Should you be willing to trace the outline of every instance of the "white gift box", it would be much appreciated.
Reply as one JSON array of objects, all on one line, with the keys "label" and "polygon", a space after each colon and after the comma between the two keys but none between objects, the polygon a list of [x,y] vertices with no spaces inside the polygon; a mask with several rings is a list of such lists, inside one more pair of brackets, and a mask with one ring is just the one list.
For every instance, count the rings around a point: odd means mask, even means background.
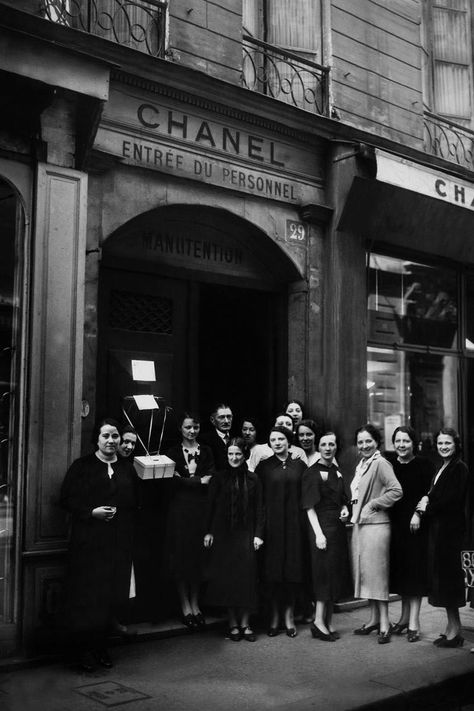
[{"label": "white gift box", "polygon": [[173,476],[175,467],[175,462],[165,455],[150,455],[146,456],[134,456],[134,466],[138,476],[142,479],[158,479],[169,478]]}]

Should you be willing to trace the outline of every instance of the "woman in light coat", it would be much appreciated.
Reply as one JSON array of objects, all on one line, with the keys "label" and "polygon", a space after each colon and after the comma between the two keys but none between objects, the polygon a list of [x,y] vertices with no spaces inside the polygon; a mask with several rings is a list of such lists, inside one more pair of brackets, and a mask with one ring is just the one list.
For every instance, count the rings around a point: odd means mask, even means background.
[{"label": "woman in light coat", "polygon": [[379,452],[380,434],[374,426],[368,424],[356,430],[356,445],[362,458],[357,466],[351,488],[353,511],[351,520],[353,524],[352,545],[355,597],[368,598],[370,606],[370,617],[368,622],[353,632],[357,635],[368,635],[372,630],[377,630],[379,634],[378,642],[382,644],[390,642],[391,629],[388,616],[389,582],[390,521],[388,511],[403,495],[401,486],[396,478],[391,465]]}]

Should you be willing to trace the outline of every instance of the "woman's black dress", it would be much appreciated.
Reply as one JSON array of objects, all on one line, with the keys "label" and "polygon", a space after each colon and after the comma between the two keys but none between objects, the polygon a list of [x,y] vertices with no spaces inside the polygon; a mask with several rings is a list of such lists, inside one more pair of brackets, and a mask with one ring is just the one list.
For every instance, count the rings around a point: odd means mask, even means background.
[{"label": "woman's black dress", "polygon": [[293,460],[288,456],[285,466],[277,456],[273,456],[259,463],[256,469],[256,473],[262,484],[265,526],[264,533],[264,552],[263,575],[265,582],[272,584],[277,583],[294,584],[303,582],[303,547],[305,543],[303,512],[301,508],[301,483],[303,473],[307,467],[301,460]]},{"label": "woman's black dress", "polygon": [[431,605],[438,607],[463,607],[466,602],[464,576],[461,564],[461,554],[466,530],[465,511],[468,488],[468,471],[465,463],[456,458],[448,464],[428,493],[429,503],[424,514],[429,523],[428,546],[428,600]]},{"label": "woman's black dress", "polygon": [[409,462],[403,465],[395,458],[390,459],[396,476],[403,489],[403,498],[396,502],[390,510],[391,524],[390,577],[390,591],[403,596],[424,596],[428,594],[427,567],[428,533],[427,519],[421,518],[420,529],[415,533],[410,533],[410,522],[420,498],[427,494],[435,471],[434,466],[427,458],[416,456]]},{"label": "woman's black dress", "polygon": [[[305,471],[303,475],[302,488],[302,508],[306,510],[313,508],[318,516],[319,523],[327,541],[327,546],[325,550],[321,550],[316,547],[314,530],[308,520],[308,526],[314,599],[321,601],[336,601],[350,595],[352,590],[349,561],[347,536],[345,524],[341,522],[339,518],[342,506],[348,503],[348,497],[345,491],[344,480],[334,464],[329,467],[324,465],[319,461]],[[325,481],[321,473],[328,475]]]},{"label": "woman's black dress", "polygon": [[256,475],[248,471],[246,464],[235,469],[229,468],[216,474],[211,481],[209,492],[208,523],[207,532],[213,535],[207,578],[208,582],[205,598],[206,603],[214,606],[237,607],[255,611],[257,607],[257,553],[254,548],[254,537],[263,538],[263,516],[261,484]]},{"label": "woman's black dress", "polygon": [[[60,494],[61,505],[71,514],[71,529],[68,572],[66,581],[65,622],[77,640],[82,637],[85,644],[96,636],[103,635],[112,618],[129,599],[131,571],[133,527],[136,504],[136,475],[128,460],[119,460],[112,464],[113,476],[109,477],[107,464],[97,458],[94,453],[74,461],[65,475]],[[116,514],[111,521],[105,521],[92,517],[92,510],[100,506],[117,506]]]},{"label": "woman's black dress", "polygon": [[203,540],[206,533],[206,521],[208,486],[201,483],[201,477],[214,474],[214,461],[211,449],[205,445],[200,445],[200,451],[197,460],[197,467],[194,475],[190,476],[184,454],[182,445],[178,445],[167,451],[166,455],[176,463],[175,472],[180,475],[174,477],[172,483],[172,491],[167,525],[165,558],[166,562],[166,571],[175,581],[202,581],[204,572],[205,550],[203,546]]}]

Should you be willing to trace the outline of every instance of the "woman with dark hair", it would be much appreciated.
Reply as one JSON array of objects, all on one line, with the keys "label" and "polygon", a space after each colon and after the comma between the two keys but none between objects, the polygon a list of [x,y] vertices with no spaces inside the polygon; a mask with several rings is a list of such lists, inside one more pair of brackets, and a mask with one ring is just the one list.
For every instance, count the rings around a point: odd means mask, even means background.
[{"label": "woman with dark hair", "polygon": [[294,435],[296,432],[296,426],[300,423],[304,416],[304,408],[302,402],[296,399],[292,399],[287,402],[284,408],[284,413],[290,416],[293,422],[293,428],[292,428]]},{"label": "woman with dark hair", "polygon": [[452,428],[447,427],[440,429],[436,436],[437,451],[442,460],[442,464],[435,476],[427,494],[420,499],[416,508],[417,514],[429,522],[428,547],[428,601],[433,606],[446,608],[447,624],[445,633],[435,640],[434,644],[439,647],[453,647],[462,646],[464,639],[460,634],[461,625],[459,614],[459,608],[465,605],[466,600],[463,571],[461,565],[461,552],[465,530],[465,510],[468,485],[468,470],[461,458],[461,446],[459,434]]},{"label": "woman with dark hair", "polygon": [[127,425],[121,429],[121,441],[118,448],[118,453],[121,457],[125,458],[129,458],[133,453],[135,449],[138,436],[137,431],[132,425]]},{"label": "woman with dark hair", "polygon": [[351,484],[351,491],[353,510],[351,521],[353,525],[352,538],[352,553],[355,590],[353,596],[368,599],[370,607],[370,617],[368,622],[353,632],[357,635],[367,635],[374,630],[379,632],[378,643],[383,644],[390,642],[391,628],[388,615],[389,581],[390,520],[388,511],[403,495],[402,489],[394,474],[392,466],[381,454],[379,450],[381,439],[379,431],[370,423],[359,428],[355,434],[355,442],[361,457]]},{"label": "woman with dark hair", "polygon": [[308,467],[310,467],[320,459],[321,455],[317,447],[317,439],[319,436],[320,431],[313,419],[302,419],[296,426],[296,431],[295,431],[297,443],[304,451],[306,458]]},{"label": "woman with dark hair", "polygon": [[263,517],[261,485],[255,473],[249,472],[245,460],[245,441],[241,438],[232,438],[227,447],[228,466],[213,477],[209,489],[207,532],[204,538],[204,547],[211,549],[211,553],[207,576],[208,580],[205,598],[209,605],[228,607],[229,628],[226,636],[231,640],[236,642],[242,639],[253,642],[257,639],[249,623],[250,613],[257,610],[257,566],[256,553],[263,544]]},{"label": "woman with dark hair", "polygon": [[292,459],[289,453],[292,434],[287,428],[274,426],[269,433],[269,445],[273,452],[271,457],[262,461],[255,471],[262,484],[265,523],[264,536],[265,544],[264,551],[263,576],[269,592],[271,609],[271,615],[268,636],[273,637],[279,634],[280,608],[282,608],[287,636],[292,638],[297,636],[294,620],[294,609],[296,594],[303,580],[303,517],[301,507],[301,482],[306,466],[301,460]]},{"label": "woman with dark hair", "polygon": [[175,462],[175,469],[168,518],[165,552],[168,563],[168,571],[176,582],[184,625],[191,631],[205,627],[205,621],[199,606],[199,593],[204,574],[204,559],[202,542],[206,531],[206,514],[208,485],[214,472],[214,459],[210,447],[197,442],[200,430],[200,420],[196,414],[185,412],[178,421],[182,439],[181,443],[167,451],[167,456]]},{"label": "woman with dark hair", "polygon": [[333,603],[349,594],[350,581],[349,562],[345,524],[349,516],[347,505],[349,498],[345,491],[343,478],[334,462],[337,446],[337,440],[334,432],[329,431],[318,437],[317,443],[320,459],[304,472],[302,483],[302,506],[306,511],[309,523],[308,529],[310,545],[313,589],[316,603],[315,618],[311,628],[312,637],[325,641],[334,641],[340,638],[332,625]]},{"label": "woman with dark hair", "polygon": [[398,426],[393,433],[392,441],[396,455],[392,462],[395,474],[402,487],[404,497],[396,502],[391,509],[391,523],[392,527],[390,567],[390,591],[399,594],[402,600],[400,620],[391,628],[393,633],[399,635],[406,629],[408,642],[417,642],[420,638],[420,630],[419,617],[422,597],[427,595],[427,570],[426,566],[428,533],[426,522],[422,526],[420,516],[415,510],[418,501],[428,490],[434,474],[434,465],[427,459],[416,454],[418,447],[418,438],[414,430],[408,426]]},{"label": "woman with dark hair", "polygon": [[106,418],[100,421],[94,431],[93,440],[97,447],[95,452],[75,460],[68,469],[61,488],[60,497],[61,505],[71,514],[71,530],[68,572],[66,580],[65,620],[73,643],[78,653],[81,669],[92,672],[97,664],[111,668],[112,663],[106,648],[107,632],[128,602],[131,585],[131,572],[133,519],[136,506],[136,481],[133,470],[128,462],[117,457],[117,449],[120,442],[119,425],[114,419]]},{"label": "woman with dark hair", "polygon": [[257,419],[253,415],[249,415],[242,418],[241,437],[243,439],[245,446],[245,458],[248,459],[251,453],[252,449],[256,446],[257,442],[256,440],[259,427]]}]

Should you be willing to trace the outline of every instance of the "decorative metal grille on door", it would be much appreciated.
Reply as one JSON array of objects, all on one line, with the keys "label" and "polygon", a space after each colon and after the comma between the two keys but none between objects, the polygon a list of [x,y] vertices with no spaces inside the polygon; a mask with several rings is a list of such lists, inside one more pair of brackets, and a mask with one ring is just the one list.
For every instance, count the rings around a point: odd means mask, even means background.
[{"label": "decorative metal grille on door", "polygon": [[109,324],[111,328],[130,331],[152,333],[162,335],[171,335],[173,331],[172,324],[172,300],[161,296],[154,296],[114,290],[110,296]]}]

